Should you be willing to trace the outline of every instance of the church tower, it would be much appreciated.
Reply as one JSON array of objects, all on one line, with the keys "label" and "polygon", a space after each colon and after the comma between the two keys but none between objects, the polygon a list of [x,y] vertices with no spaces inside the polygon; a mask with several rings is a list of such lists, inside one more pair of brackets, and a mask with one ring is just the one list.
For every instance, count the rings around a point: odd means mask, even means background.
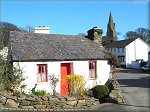
[{"label": "church tower", "polygon": [[112,41],[116,41],[117,40],[117,36],[115,28],[115,24],[113,20],[113,18],[111,13],[110,11],[109,20],[107,26],[107,33],[106,37],[110,39]]}]

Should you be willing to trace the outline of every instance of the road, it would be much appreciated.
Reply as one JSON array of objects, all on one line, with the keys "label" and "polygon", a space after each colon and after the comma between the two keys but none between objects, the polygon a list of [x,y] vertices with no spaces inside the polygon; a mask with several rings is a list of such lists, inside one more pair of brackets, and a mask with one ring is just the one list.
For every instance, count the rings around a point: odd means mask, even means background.
[{"label": "road", "polygon": [[[126,98],[127,102],[124,104],[116,104],[108,103],[100,104],[100,106],[98,110],[92,111],[88,110],[90,111],[85,110],[81,111],[70,111],[73,112],[150,112],[150,95],[149,97],[150,89],[150,74],[146,73],[142,73],[138,70],[118,69],[121,71],[118,73],[117,74],[117,79],[121,87],[122,92],[123,94]],[[21,112],[19,111],[10,111],[13,112]],[[28,112],[26,111],[20,111],[23,112]],[[8,110],[6,111],[8,112]],[[59,112],[61,112],[60,110]]]},{"label": "road", "polygon": [[126,111],[133,112],[150,112],[150,74],[148,73],[142,73],[138,70],[131,70],[125,69],[121,69],[119,73],[117,75],[117,79],[121,87],[122,92],[126,98],[127,102],[127,103],[123,105],[123,107]]}]

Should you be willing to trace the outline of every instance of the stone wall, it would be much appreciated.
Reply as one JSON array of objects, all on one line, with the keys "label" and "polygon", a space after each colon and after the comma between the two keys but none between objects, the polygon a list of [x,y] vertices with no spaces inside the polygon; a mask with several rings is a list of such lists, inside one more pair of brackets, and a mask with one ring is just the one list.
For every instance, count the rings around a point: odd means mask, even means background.
[{"label": "stone wall", "polygon": [[115,78],[114,80],[110,80],[109,84],[108,84],[110,89],[111,89],[110,93],[109,94],[110,100],[107,102],[118,103],[125,103],[125,98],[122,94],[120,86],[117,80]]},{"label": "stone wall", "polygon": [[8,109],[12,108],[13,109],[25,109],[23,110],[31,109],[29,110],[40,109],[55,110],[59,109],[63,110],[68,109],[96,109],[99,105],[100,104],[98,99],[93,98],[93,97],[81,99],[77,99],[72,97],[60,97],[44,96],[38,96],[28,97],[23,95],[16,97],[18,96],[14,96],[8,95],[10,96],[0,94],[0,107],[3,109]]}]

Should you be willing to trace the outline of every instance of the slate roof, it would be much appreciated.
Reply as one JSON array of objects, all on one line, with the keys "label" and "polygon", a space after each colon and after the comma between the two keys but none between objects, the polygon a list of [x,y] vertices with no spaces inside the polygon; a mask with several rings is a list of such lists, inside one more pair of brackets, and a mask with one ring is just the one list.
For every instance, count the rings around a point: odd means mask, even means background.
[{"label": "slate roof", "polygon": [[50,61],[57,60],[93,60],[104,59],[104,55],[103,52],[104,48],[99,46],[99,44],[92,41],[86,38],[81,36],[72,35],[68,35],[50,34],[45,34],[31,33],[14,31],[12,32],[10,32],[10,38],[11,48],[12,60],[15,61],[27,61],[52,60]]},{"label": "slate roof", "polygon": [[133,38],[129,39],[123,40],[111,42],[107,48],[125,48],[125,47],[136,39],[138,38]]}]

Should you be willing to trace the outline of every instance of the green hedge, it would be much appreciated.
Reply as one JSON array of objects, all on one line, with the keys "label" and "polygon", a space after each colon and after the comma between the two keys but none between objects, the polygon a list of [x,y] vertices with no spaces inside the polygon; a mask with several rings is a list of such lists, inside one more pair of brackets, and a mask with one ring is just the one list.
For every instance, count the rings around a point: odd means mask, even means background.
[{"label": "green hedge", "polygon": [[108,96],[109,92],[109,89],[107,85],[96,85],[96,86],[92,88],[93,94],[95,98],[102,99]]}]

